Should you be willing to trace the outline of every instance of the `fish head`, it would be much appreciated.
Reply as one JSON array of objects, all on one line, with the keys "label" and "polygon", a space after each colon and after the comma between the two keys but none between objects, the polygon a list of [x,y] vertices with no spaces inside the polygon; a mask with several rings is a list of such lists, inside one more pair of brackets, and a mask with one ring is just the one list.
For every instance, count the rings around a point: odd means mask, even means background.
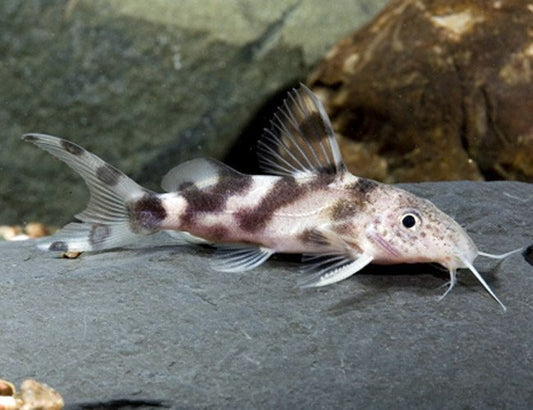
[{"label": "fish head", "polygon": [[372,249],[375,263],[387,264],[404,263],[437,263],[442,265],[450,271],[467,267],[464,261],[472,263],[478,254],[477,247],[462,227],[452,218],[439,209],[429,201],[397,188],[384,185],[382,190],[375,190],[372,201],[374,211],[366,229],[366,238]]}]

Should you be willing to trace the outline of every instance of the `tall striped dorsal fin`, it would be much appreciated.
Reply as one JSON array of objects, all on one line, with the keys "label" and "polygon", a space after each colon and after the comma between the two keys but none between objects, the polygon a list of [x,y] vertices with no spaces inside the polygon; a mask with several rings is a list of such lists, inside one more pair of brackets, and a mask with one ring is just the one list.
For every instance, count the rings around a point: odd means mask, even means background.
[{"label": "tall striped dorsal fin", "polygon": [[304,177],[319,174],[332,174],[343,173],[346,169],[328,116],[322,104],[309,88],[302,84],[298,88],[289,92],[287,97],[275,113],[269,128],[266,128],[258,144],[259,160],[262,169],[269,174],[299,177]]}]

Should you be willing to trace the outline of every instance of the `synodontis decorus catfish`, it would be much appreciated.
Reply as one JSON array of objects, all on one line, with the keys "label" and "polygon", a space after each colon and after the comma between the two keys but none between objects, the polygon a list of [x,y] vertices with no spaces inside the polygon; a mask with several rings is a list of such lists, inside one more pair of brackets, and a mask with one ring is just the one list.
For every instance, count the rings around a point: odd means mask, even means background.
[{"label": "synodontis decorus catfish", "polygon": [[266,129],[258,145],[261,166],[268,175],[245,175],[213,159],[195,159],[175,167],[163,178],[162,187],[168,193],[158,194],[140,186],[120,171],[81,147],[67,140],[42,134],[25,134],[23,139],[36,145],[62,160],[84,179],[91,193],[87,208],[41,247],[53,251],[73,252],[96,251],[124,246],[145,235],[164,230],[176,232],[182,242],[202,242],[217,245],[215,268],[222,271],[244,271],[260,266],[275,252],[304,254],[314,275],[301,286],[312,287],[328,285],[349,277],[370,263],[383,264],[434,262],[444,266],[450,273],[449,285],[442,298],[455,286],[457,269],[468,268],[490,294],[505,310],[504,306],[472,264],[476,256],[503,258],[518,250],[501,255],[493,255],[481,252],[460,225],[430,202],[396,187],[352,175],[343,162],[330,121],[321,103],[309,89],[302,85],[298,90],[293,90],[273,117],[270,128]]}]

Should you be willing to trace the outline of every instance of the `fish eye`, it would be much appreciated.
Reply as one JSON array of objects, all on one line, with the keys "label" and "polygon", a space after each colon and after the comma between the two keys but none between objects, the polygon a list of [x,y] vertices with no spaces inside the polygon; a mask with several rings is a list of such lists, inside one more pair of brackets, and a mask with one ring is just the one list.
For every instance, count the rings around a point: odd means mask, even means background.
[{"label": "fish eye", "polygon": [[411,228],[415,226],[416,222],[416,221],[415,217],[411,214],[408,214],[403,216],[402,221],[403,226],[407,228]]},{"label": "fish eye", "polygon": [[401,216],[400,221],[403,227],[411,230],[412,229],[416,228],[420,223],[420,218],[418,214],[412,211],[410,211],[405,213]]}]

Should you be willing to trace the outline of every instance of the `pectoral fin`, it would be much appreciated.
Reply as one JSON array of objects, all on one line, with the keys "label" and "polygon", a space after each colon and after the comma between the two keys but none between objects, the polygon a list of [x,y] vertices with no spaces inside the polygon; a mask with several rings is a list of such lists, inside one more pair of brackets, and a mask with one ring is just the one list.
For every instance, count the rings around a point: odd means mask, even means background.
[{"label": "pectoral fin", "polygon": [[342,255],[336,255],[317,262],[310,266],[310,270],[319,270],[316,274],[308,280],[300,285],[301,288],[321,287],[335,283],[345,279],[351,276],[361,270],[373,260],[372,256],[364,253],[354,260]]}]

